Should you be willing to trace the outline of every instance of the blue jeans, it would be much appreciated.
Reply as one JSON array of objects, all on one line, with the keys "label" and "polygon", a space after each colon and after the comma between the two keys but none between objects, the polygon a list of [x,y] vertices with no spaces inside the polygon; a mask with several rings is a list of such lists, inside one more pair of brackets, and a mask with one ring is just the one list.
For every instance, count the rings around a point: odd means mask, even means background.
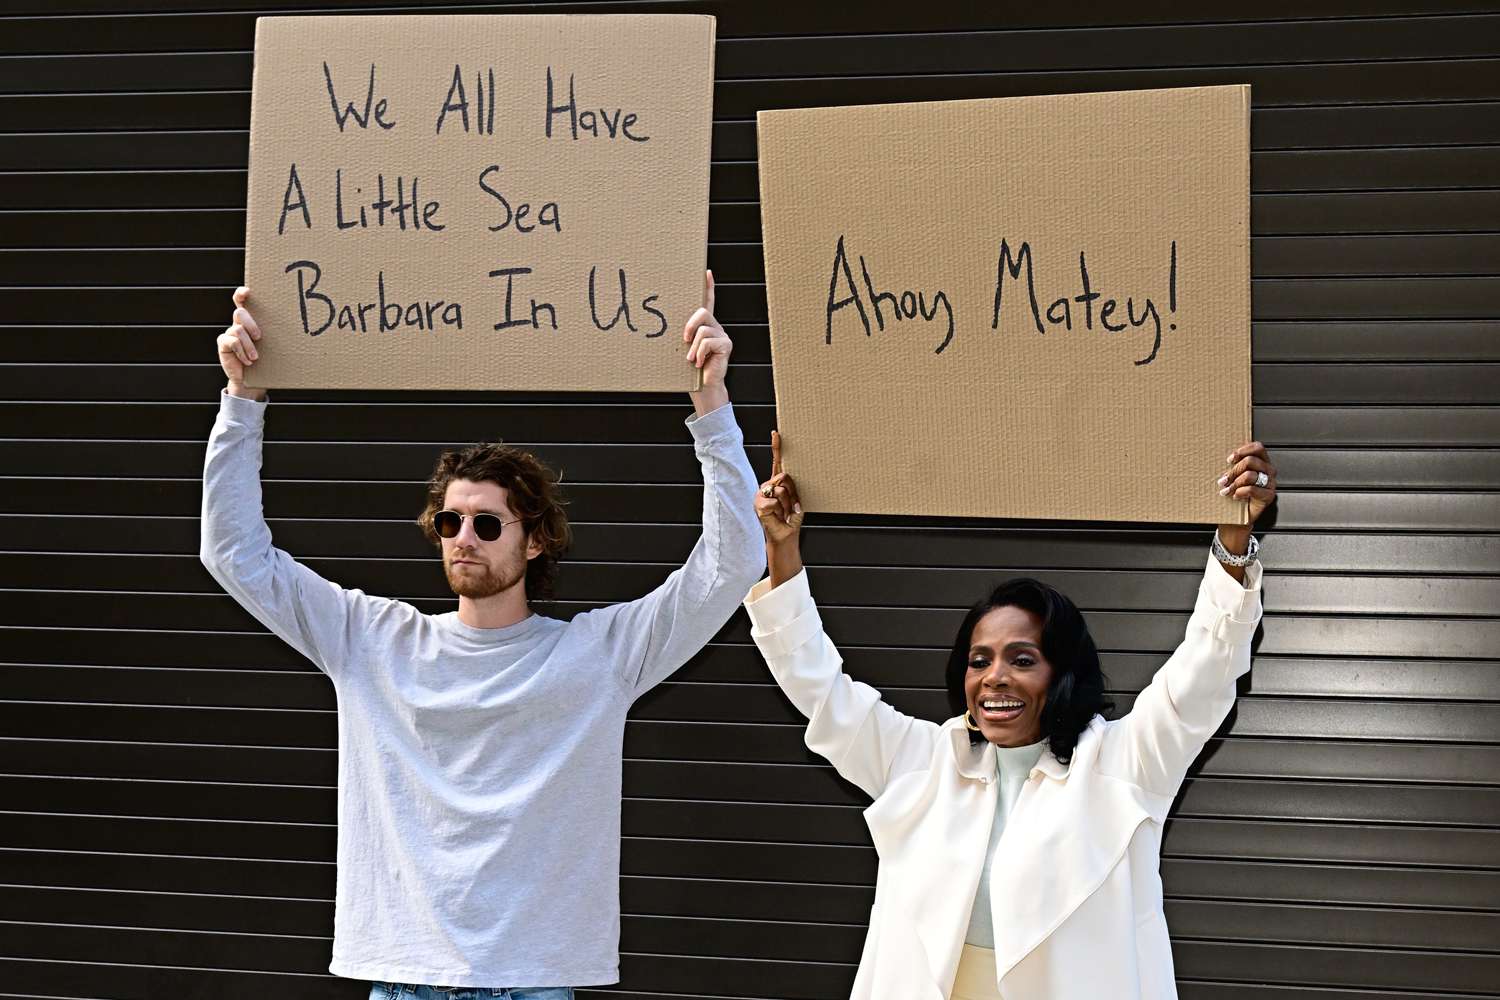
[{"label": "blue jeans", "polygon": [[407,984],[388,982],[373,982],[368,1000],[479,1000],[483,998],[500,998],[504,1000],[574,1000],[573,988],[557,987],[525,988],[477,987],[453,987]]}]

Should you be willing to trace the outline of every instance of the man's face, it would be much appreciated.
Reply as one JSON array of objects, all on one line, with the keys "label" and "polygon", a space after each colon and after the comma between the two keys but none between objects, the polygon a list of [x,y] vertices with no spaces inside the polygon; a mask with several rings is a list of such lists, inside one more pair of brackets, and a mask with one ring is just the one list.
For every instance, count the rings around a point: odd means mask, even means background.
[{"label": "man's face", "polygon": [[[473,599],[487,598],[524,584],[528,560],[540,554],[540,545],[528,541],[523,525],[509,506],[507,491],[495,482],[478,482],[459,479],[448,483],[443,507],[465,515],[458,534],[452,538],[440,538],[445,573],[450,587],[456,595]],[[479,538],[474,530],[472,516],[481,513],[492,514],[507,522],[498,538],[488,542]]]}]

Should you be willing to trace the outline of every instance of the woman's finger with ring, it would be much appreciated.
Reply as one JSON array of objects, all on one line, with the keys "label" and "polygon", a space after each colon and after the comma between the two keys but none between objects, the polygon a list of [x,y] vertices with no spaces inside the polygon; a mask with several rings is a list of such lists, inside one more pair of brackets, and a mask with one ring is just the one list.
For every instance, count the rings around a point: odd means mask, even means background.
[{"label": "woman's finger with ring", "polygon": [[1248,456],[1233,464],[1218,480],[1220,487],[1228,487],[1242,479],[1247,472],[1264,471],[1268,468],[1259,458]]},{"label": "woman's finger with ring", "polygon": [[1240,490],[1254,485],[1257,473],[1247,470],[1236,475],[1231,476],[1220,491],[1221,495],[1226,495],[1238,498]]}]

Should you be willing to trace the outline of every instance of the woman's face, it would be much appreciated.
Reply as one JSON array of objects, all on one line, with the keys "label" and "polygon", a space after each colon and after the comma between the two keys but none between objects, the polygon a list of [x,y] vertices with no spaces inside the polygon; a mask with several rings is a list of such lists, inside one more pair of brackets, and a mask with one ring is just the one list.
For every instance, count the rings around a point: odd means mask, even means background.
[{"label": "woman's face", "polygon": [[968,707],[984,738],[1000,746],[1018,747],[1042,740],[1042,714],[1053,671],[1041,651],[1041,620],[1033,613],[1015,606],[994,607],[977,621],[971,637],[964,687]]}]

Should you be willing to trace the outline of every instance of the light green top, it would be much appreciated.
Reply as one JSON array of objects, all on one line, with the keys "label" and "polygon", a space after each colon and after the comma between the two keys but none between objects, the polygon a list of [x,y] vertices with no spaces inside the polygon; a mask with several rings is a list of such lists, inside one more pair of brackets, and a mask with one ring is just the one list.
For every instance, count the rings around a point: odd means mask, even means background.
[{"label": "light green top", "polygon": [[[1031,771],[1037,763],[1047,744],[1045,740],[1022,747],[995,747],[996,753],[998,789],[995,815],[965,940],[970,945],[993,949],[994,943],[992,904],[992,868],[996,850],[1005,829],[1007,820]],[[1002,907],[1004,898],[1002,882],[1000,896]]]}]

